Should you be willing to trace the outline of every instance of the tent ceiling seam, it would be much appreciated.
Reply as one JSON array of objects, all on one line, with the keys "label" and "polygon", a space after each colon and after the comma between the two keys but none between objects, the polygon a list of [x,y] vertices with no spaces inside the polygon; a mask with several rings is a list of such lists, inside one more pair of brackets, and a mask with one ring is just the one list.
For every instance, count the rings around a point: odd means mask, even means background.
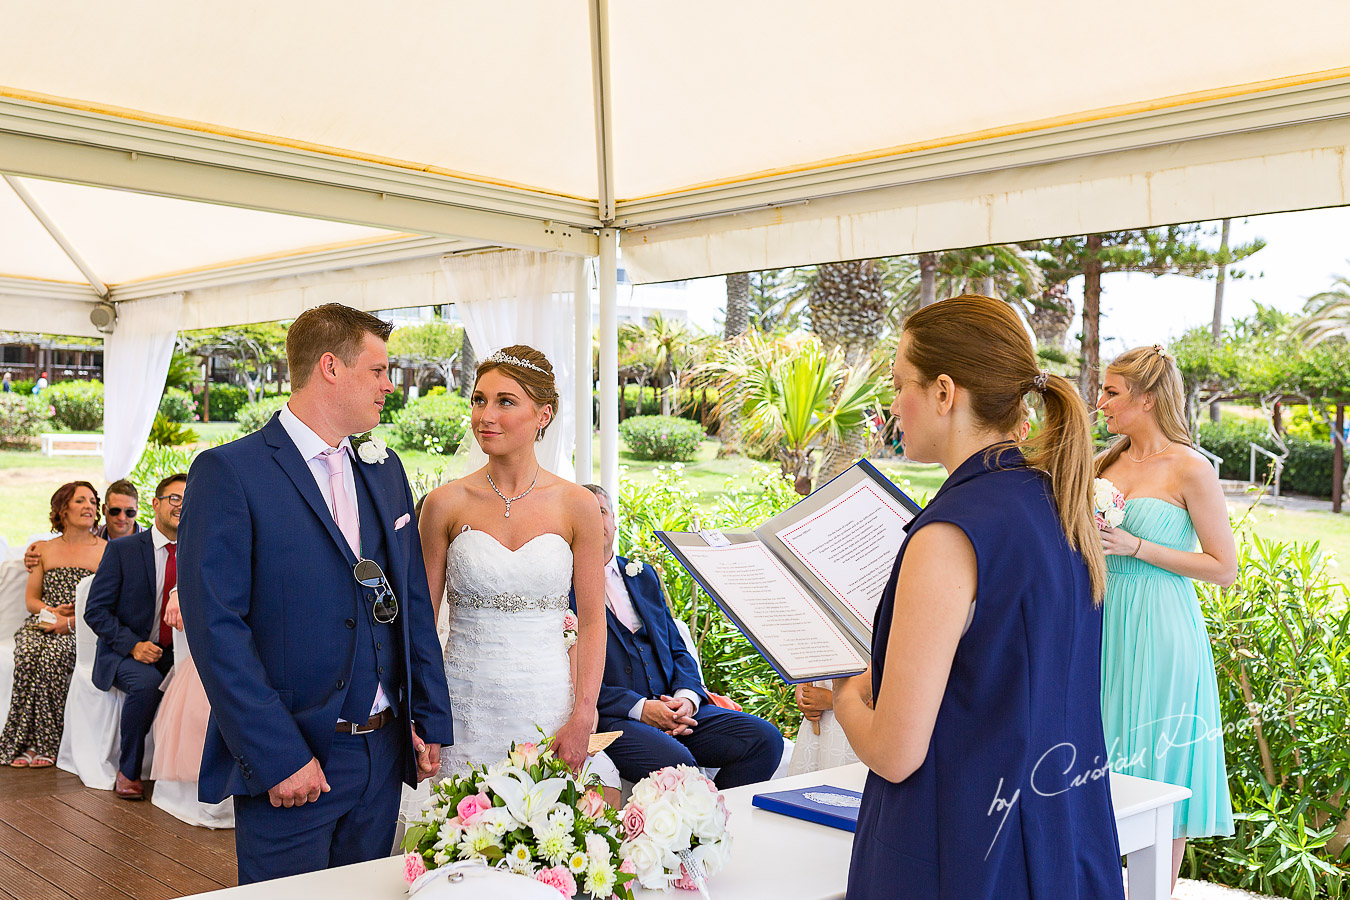
[{"label": "tent ceiling seam", "polygon": [[102,281],[64,233],[32,195],[24,184],[18,179],[10,175],[0,175],[57,244],[62,251],[85,277],[89,282],[91,289],[101,298],[106,300],[109,296],[108,286]]},{"label": "tent ceiling seam", "polygon": [[596,156],[597,162],[598,218],[601,225],[607,227],[613,224],[616,215],[613,162],[613,116],[609,40],[609,0],[592,0],[589,6],[591,30],[591,53],[594,99],[593,104],[596,128]]}]

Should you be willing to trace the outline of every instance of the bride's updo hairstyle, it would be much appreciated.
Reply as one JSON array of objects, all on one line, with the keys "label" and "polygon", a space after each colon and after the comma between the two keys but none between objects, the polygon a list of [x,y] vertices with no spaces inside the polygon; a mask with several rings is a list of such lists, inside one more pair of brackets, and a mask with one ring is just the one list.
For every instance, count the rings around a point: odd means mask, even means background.
[{"label": "bride's updo hairstyle", "polygon": [[543,353],[527,345],[512,345],[501,349],[479,364],[476,371],[475,388],[485,373],[496,370],[517,382],[535,404],[552,406],[552,416],[536,437],[540,441],[559,413],[559,396],[555,383],[553,367]]},{"label": "bride's updo hairstyle", "polygon": [[[1124,381],[1131,395],[1138,397],[1152,395],[1154,403],[1151,413],[1163,436],[1177,445],[1192,446],[1192,440],[1186,424],[1186,396],[1181,375],[1174,359],[1159,345],[1130,349],[1116,358],[1106,367],[1106,372],[1117,375]],[[1097,456],[1095,472],[1099,477],[1131,444],[1129,436],[1121,435]]]},{"label": "bride's updo hairstyle", "polygon": [[1023,322],[1007,303],[986,296],[965,294],[923,308],[907,318],[903,331],[910,338],[905,356],[928,385],[944,373],[968,394],[972,414],[981,426],[1003,434],[1016,434],[1029,413],[1026,395],[1039,392],[1044,412],[1039,433],[1024,445],[1026,463],[1048,474],[1058,517],[1069,545],[1080,553],[1088,568],[1095,602],[1100,603],[1105,591],[1105,560],[1090,501],[1093,475],[1092,442],[1088,410],[1073,385],[1060,375],[1043,372]]}]

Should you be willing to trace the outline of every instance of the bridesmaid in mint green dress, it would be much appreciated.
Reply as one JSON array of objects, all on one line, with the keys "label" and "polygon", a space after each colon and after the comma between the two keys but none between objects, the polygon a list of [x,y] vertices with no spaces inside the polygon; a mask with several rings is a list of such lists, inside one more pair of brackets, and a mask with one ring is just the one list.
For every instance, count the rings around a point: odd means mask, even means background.
[{"label": "bridesmaid in mint green dress", "polygon": [[1215,669],[1206,627],[1193,583],[1197,579],[1227,586],[1237,577],[1236,553],[1223,493],[1211,464],[1193,449],[1185,424],[1182,382],[1174,361],[1157,345],[1128,351],[1108,365],[1098,406],[1111,432],[1122,436],[1097,459],[1097,475],[1113,482],[1126,498],[1125,517],[1118,527],[1101,526],[1108,573],[1102,645],[1102,711],[1107,747],[1114,771],[1184,786],[1193,791],[1190,799],[1177,803],[1174,811],[1173,886],[1188,839],[1233,833]]}]

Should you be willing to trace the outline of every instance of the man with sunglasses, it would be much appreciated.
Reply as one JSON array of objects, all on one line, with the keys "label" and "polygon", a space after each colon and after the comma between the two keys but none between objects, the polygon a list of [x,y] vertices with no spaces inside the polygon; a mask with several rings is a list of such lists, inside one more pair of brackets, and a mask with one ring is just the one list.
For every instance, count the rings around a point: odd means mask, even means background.
[{"label": "man with sunglasses", "polygon": [[187,638],[212,709],[199,780],[199,799],[214,803],[233,795],[239,882],[243,884],[384,857],[391,852],[402,790],[439,770],[439,746],[452,740],[449,699],[409,486],[399,459],[379,442],[362,440],[377,424],[390,384],[386,344],[391,327],[374,316],[335,303],[307,310],[288,329],[286,344],[292,391],[288,403],[258,432],[202,453],[192,465],[181,533],[180,605]]},{"label": "man with sunglasses", "polygon": [[90,587],[84,618],[98,639],[92,673],[93,684],[104,692],[115,687],[126,694],[121,714],[119,763],[114,790],[119,799],[142,800],[144,796],[141,780],[145,743],[162,695],[160,686],[173,663],[172,629],[164,616],[168,595],[177,583],[176,543],[187,476],[174,473],[158,483],[152,503],[154,518],[153,527],[121,540],[110,541]]},{"label": "man with sunglasses", "polygon": [[[98,537],[109,541],[139,533],[145,529],[136,520],[138,512],[138,495],[136,487],[129,480],[121,479],[110,485],[107,492],[103,508],[104,524],[95,532]],[[39,558],[37,547],[40,542],[34,542],[25,550],[24,563],[29,572],[37,565]]]}]

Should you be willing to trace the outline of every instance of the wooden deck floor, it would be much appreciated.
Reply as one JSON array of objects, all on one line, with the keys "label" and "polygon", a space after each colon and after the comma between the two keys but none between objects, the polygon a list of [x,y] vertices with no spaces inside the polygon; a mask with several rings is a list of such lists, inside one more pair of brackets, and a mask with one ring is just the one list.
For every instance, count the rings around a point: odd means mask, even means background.
[{"label": "wooden deck floor", "polygon": [[75,776],[55,768],[33,771],[0,767],[0,900],[164,900],[235,885],[236,873],[233,830],[216,831],[187,825],[147,802],[120,801],[112,792],[87,789]]}]

